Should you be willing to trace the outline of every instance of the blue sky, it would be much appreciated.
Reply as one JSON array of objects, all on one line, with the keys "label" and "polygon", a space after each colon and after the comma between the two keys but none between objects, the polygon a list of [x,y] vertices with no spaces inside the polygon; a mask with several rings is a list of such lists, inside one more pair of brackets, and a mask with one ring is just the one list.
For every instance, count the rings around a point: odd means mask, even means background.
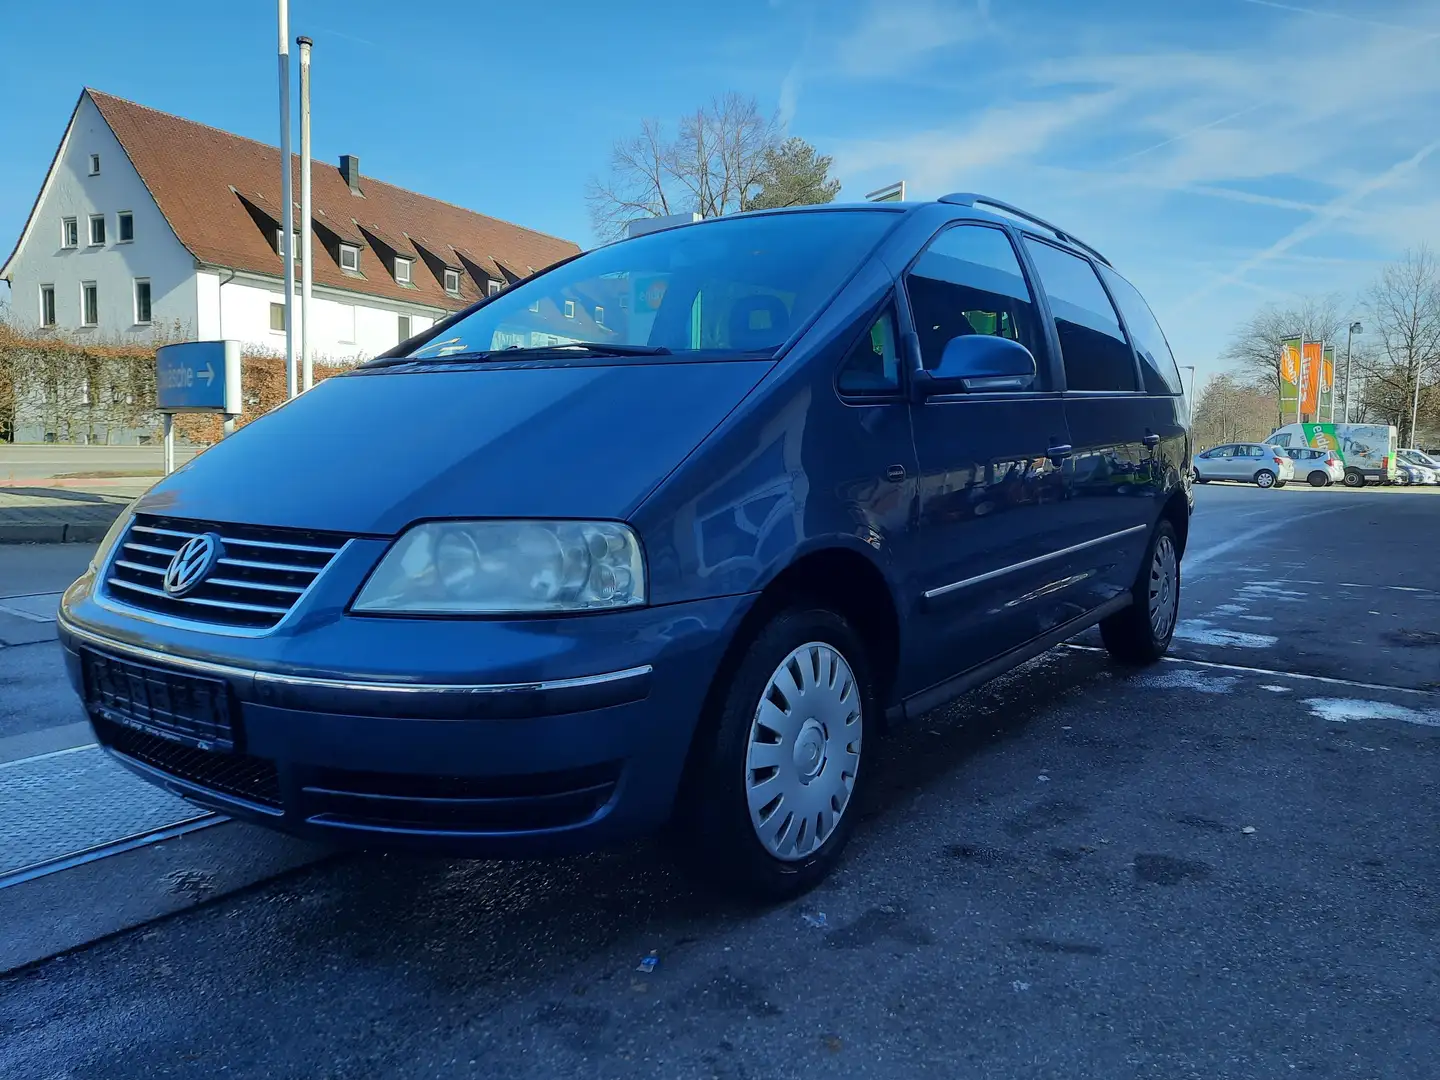
[{"label": "blue sky", "polygon": [[[291,0],[292,33],[314,37],[314,146],[318,160],[358,153],[364,173],[589,244],[591,238],[583,196],[586,177],[605,168],[608,146],[651,116],[669,121],[724,90],[752,93],[797,133],[834,156],[845,199],[903,177],[913,198],[976,189],[1025,206],[1096,244],[1151,300],[1182,362],[1212,372],[1233,326],[1262,304],[1309,292],[1355,293],[1408,245],[1440,238],[1440,4],[1432,0],[884,0],[631,0],[624,4],[399,4],[377,0]],[[251,137],[277,143],[275,4],[269,0],[216,4],[155,0],[141,6],[84,0],[70,4],[7,4],[0,41],[0,246],[8,250],[21,228],[81,86],[87,85]]]}]

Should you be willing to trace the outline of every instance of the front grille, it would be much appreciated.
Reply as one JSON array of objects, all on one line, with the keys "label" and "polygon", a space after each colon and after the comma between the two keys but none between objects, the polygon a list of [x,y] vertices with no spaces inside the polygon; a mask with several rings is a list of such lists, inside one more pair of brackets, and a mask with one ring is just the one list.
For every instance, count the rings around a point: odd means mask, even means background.
[{"label": "front grille", "polygon": [[494,777],[455,777],[366,772],[335,769],[316,770],[303,788],[309,820],[324,824],[380,827],[402,831],[446,832],[521,832],[569,826],[588,820],[611,800],[621,771],[618,762],[560,772]]},{"label": "front grille", "polygon": [[121,660],[89,650],[82,650],[81,661],[87,706],[126,726],[148,730],[205,749],[231,750],[235,744],[229,688],[225,682]]},{"label": "front grille", "polygon": [[[105,589],[113,598],[134,607],[191,621],[263,631],[277,625],[346,543],[346,537],[312,531],[212,523],[137,514],[110,566]],[[164,575],[173,556],[188,541],[207,532],[219,536],[220,557],[203,582],[185,596],[175,597],[163,591]]]},{"label": "front grille", "polygon": [[199,787],[275,809],[282,806],[277,768],[273,762],[244,754],[201,750],[115,723],[101,716],[95,719],[94,724],[100,742],[122,755]]}]

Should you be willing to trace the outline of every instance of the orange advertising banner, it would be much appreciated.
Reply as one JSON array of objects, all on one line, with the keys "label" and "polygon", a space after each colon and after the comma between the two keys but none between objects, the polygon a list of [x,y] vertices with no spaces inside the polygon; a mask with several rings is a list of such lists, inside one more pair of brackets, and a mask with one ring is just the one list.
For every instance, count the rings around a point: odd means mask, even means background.
[{"label": "orange advertising banner", "polygon": [[1304,341],[1303,345],[1302,358],[1302,366],[1301,410],[1302,414],[1313,415],[1318,412],[1323,361],[1323,342]]}]

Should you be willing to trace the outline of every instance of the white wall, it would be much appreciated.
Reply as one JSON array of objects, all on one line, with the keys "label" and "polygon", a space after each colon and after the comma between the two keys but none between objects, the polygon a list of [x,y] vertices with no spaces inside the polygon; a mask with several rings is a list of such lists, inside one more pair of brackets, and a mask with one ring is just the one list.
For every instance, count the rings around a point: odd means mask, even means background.
[{"label": "white wall", "polygon": [[[146,340],[163,325],[167,332],[178,322],[182,336],[193,336],[197,319],[193,258],[176,238],[103,118],[87,96],[82,99],[67,141],[22,248],[10,269],[12,314],[24,327],[40,326],[40,285],[55,285],[57,329],[76,336],[110,340]],[[150,278],[152,299],[152,326],[136,325],[134,317],[134,279]],[[93,328],[81,328],[81,286],[84,281],[96,282],[100,324]],[[105,214],[107,238],[102,246],[89,246],[89,216]],[[126,209],[134,214],[135,241],[120,244],[117,212]],[[70,250],[62,247],[62,218],[77,217],[79,246]],[[88,176],[90,154],[100,154],[100,174]]]},{"label": "white wall", "polygon": [[[410,315],[412,335],[430,327],[436,321],[433,311],[317,287],[312,297],[310,348],[316,362],[351,362],[370,358],[396,345],[399,340],[399,314]],[[245,346],[283,355],[285,348],[285,334],[270,328],[270,304],[284,304],[283,282],[252,275],[232,275],[226,270],[218,276],[207,272],[200,275],[201,312],[208,310],[206,296],[218,291],[213,336],[240,340]],[[297,289],[296,303],[295,350],[299,358],[301,324]],[[201,317],[202,336],[209,325],[208,317]]]}]

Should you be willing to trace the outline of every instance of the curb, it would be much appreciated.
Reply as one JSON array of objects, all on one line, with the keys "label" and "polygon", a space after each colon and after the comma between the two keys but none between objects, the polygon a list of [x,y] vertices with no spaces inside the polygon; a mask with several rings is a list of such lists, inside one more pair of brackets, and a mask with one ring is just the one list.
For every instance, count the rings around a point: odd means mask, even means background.
[{"label": "curb", "polygon": [[117,508],[117,512],[109,521],[99,522],[69,523],[0,522],[0,544],[43,544],[87,542],[98,543],[104,536],[121,508]]},{"label": "curb", "polygon": [[112,477],[88,479],[71,479],[53,478],[0,480],[0,488],[30,488],[35,487],[48,488],[89,490],[94,488],[128,486],[139,484],[153,485],[158,483],[165,477],[153,476],[135,476],[131,477]]}]

